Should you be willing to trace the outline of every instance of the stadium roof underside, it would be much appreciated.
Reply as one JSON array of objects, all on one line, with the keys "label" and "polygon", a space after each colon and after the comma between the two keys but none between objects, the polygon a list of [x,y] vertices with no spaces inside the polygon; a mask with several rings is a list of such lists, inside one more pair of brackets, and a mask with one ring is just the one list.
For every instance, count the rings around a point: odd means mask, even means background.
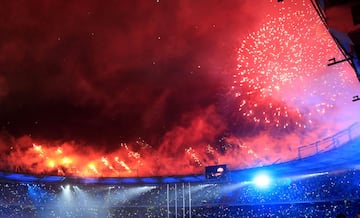
[{"label": "stadium roof underside", "polygon": [[345,58],[338,60],[330,56],[328,66],[340,63],[346,61],[351,65],[354,70],[359,81],[360,81],[360,63],[359,59],[360,55],[360,2],[357,0],[311,0],[320,17],[328,29],[331,35],[334,39]]}]

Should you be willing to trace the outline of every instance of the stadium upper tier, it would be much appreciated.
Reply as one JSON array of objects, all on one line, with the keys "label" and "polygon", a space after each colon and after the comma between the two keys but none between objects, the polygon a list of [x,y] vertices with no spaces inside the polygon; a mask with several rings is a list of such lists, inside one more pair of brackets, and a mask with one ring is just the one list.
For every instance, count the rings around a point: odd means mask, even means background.
[{"label": "stadium upper tier", "polygon": [[267,166],[238,170],[228,171],[225,178],[207,180],[204,174],[189,175],[183,176],[142,177],[116,178],[105,177],[95,178],[71,177],[64,176],[42,175],[24,174],[5,172],[0,172],[0,180],[5,181],[14,181],[30,183],[45,183],[98,184],[110,185],[125,184],[158,184],[181,183],[215,183],[227,181],[233,181],[237,182],[250,181],[257,173],[266,171],[274,177],[280,178],[284,178],[292,176],[296,176],[313,174],[359,168],[360,158],[360,124],[356,123],[332,136],[308,145],[298,147],[298,159],[292,161],[281,163],[277,163]]}]

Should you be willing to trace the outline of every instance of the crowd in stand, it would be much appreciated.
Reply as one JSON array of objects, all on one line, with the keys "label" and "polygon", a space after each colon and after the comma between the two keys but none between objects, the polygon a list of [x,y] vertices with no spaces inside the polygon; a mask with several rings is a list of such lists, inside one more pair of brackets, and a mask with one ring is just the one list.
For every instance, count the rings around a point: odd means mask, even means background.
[{"label": "crowd in stand", "polygon": [[248,182],[226,181],[221,183],[183,184],[115,185],[83,184],[40,183],[26,183],[10,181],[0,181],[0,217],[169,217],[184,217],[209,217],[334,217],[338,214],[342,213],[349,217],[356,217],[360,208],[360,171],[350,169],[350,171],[305,175],[301,177],[274,179],[267,189],[259,188]]}]

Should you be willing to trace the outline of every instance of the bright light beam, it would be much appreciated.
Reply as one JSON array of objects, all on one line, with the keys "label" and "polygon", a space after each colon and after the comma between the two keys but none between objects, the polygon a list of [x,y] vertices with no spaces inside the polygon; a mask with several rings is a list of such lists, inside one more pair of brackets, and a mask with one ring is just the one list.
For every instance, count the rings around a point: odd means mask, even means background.
[{"label": "bright light beam", "polygon": [[268,188],[271,182],[271,178],[266,174],[261,173],[261,174],[256,175],[253,180],[253,182],[257,187],[262,188]]}]

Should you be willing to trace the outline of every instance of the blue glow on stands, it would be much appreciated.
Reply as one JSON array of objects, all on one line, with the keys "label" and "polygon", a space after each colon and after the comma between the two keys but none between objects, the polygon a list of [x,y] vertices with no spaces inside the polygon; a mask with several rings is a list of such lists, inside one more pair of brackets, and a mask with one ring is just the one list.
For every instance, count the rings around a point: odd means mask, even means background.
[{"label": "blue glow on stands", "polygon": [[201,182],[205,181],[205,176],[201,175],[203,176],[190,176],[182,177],[182,181],[185,182]]},{"label": "blue glow on stands", "polygon": [[253,182],[257,187],[261,188],[265,188],[269,187],[270,183],[271,183],[271,179],[269,175],[264,173],[259,173],[261,174],[256,175],[253,180]]},{"label": "blue glow on stands", "polygon": [[172,177],[166,177],[162,179],[162,182],[167,183],[176,183],[180,181],[179,179]]},{"label": "blue glow on stands", "polygon": [[58,176],[45,176],[39,180],[42,180],[40,181],[49,182],[59,182],[64,180],[65,178],[66,177]]},{"label": "blue glow on stands", "polygon": [[93,183],[98,183],[99,181],[99,179],[97,178],[84,178],[80,180],[82,181],[82,182],[86,184]]},{"label": "blue glow on stands", "polygon": [[23,181],[27,182],[36,181],[40,179],[34,176],[21,174],[11,174],[4,176],[4,177],[11,180]]},{"label": "blue glow on stands", "polygon": [[128,183],[133,184],[138,183],[138,179],[134,178],[125,178],[121,180],[121,182],[126,183]]},{"label": "blue glow on stands", "polygon": [[105,184],[118,184],[122,181],[118,178],[105,178],[107,179],[103,179],[102,182]]},{"label": "blue glow on stands", "polygon": [[141,178],[140,180],[145,183],[159,183],[159,180],[155,178],[148,177],[146,178]]}]

